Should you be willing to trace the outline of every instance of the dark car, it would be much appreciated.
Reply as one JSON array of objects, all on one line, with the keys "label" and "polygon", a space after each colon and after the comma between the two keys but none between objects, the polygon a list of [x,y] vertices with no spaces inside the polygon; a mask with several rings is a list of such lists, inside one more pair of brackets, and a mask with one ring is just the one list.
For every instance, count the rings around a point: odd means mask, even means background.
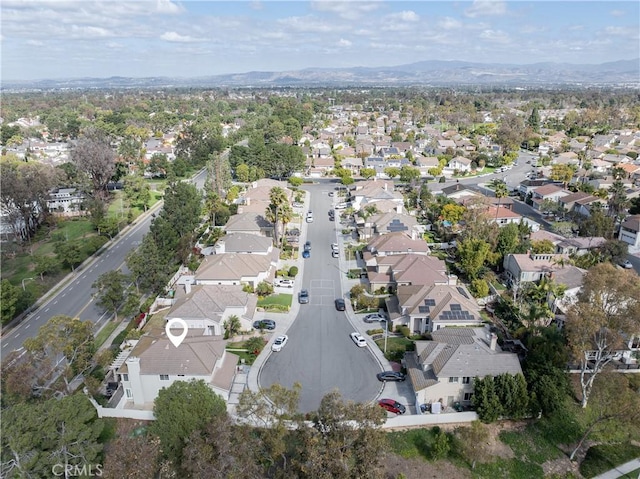
[{"label": "dark car", "polygon": [[310,251],[311,249],[311,245],[310,241],[306,241],[304,245],[304,251]]},{"label": "dark car", "polygon": [[406,407],[402,404],[392,399],[382,399],[378,401],[379,406],[390,412],[397,414],[404,414],[406,411]]},{"label": "dark car", "polygon": [[390,371],[384,371],[377,374],[377,379],[382,382],[393,381],[391,382],[405,381],[406,377],[405,373],[400,372]]},{"label": "dark car", "polygon": [[303,289],[303,290],[300,291],[298,295],[298,300],[300,304],[308,304],[309,302],[309,295],[308,291]]},{"label": "dark car", "polygon": [[346,304],[344,300],[345,299],[339,298],[335,300],[335,306],[338,311],[345,311],[346,307]]},{"label": "dark car", "polygon": [[275,321],[267,319],[262,319],[264,320],[260,320],[254,321],[253,326],[256,329],[260,329],[273,330],[277,327]]},{"label": "dark car", "polygon": [[308,250],[304,250],[302,253],[302,258],[306,259],[309,258],[310,258],[310,251]]}]

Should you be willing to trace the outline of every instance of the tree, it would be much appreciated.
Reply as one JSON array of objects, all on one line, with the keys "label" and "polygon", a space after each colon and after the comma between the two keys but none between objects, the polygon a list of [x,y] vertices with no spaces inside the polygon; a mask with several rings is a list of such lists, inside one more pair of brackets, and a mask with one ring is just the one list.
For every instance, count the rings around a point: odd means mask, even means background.
[{"label": "tree", "polygon": [[60,262],[70,267],[73,271],[77,265],[81,262],[84,256],[78,242],[60,242],[54,244],[54,250]]},{"label": "tree", "polygon": [[629,201],[626,193],[626,189],[620,177],[616,176],[615,180],[609,189],[609,197],[608,201],[609,211],[609,215],[617,219],[623,219],[625,211],[629,205]]},{"label": "tree", "polygon": [[630,270],[619,270],[610,263],[601,263],[590,269],[585,275],[582,287],[577,296],[577,300],[567,311],[566,330],[568,343],[574,359],[580,364],[580,381],[582,393],[581,406],[586,409],[595,379],[614,358],[630,337],[640,331],[640,282],[636,273]]},{"label": "tree", "polygon": [[27,241],[34,235],[38,227],[48,212],[47,201],[51,189],[57,186],[62,172],[52,166],[37,162],[25,162],[3,157],[0,161],[0,167],[2,171],[0,178],[0,204],[3,210],[3,222],[10,228],[17,239]]},{"label": "tree", "polygon": [[127,176],[124,181],[124,195],[130,203],[132,205],[136,205],[143,208],[144,212],[148,209],[148,204],[151,198],[150,186],[141,176]]},{"label": "tree", "polygon": [[488,442],[490,438],[489,430],[479,420],[471,422],[470,427],[460,427],[455,430],[455,433],[459,439],[459,446],[461,447],[463,456],[470,462],[473,470],[477,461],[481,460],[487,456]]},{"label": "tree", "polygon": [[239,317],[236,315],[230,315],[224,323],[225,339],[231,338],[236,335],[241,331],[241,323]]},{"label": "tree", "polygon": [[16,307],[20,294],[19,288],[13,285],[6,279],[2,279],[0,286],[0,297],[1,319],[3,325],[12,320],[16,312]]},{"label": "tree", "polygon": [[271,188],[269,195],[270,201],[265,212],[265,218],[273,224],[274,238],[274,244],[279,247],[280,243],[279,240],[280,238],[280,227],[283,222],[282,217],[286,212],[288,206],[290,210],[289,200],[285,190],[279,187]]},{"label": "tree", "polygon": [[457,251],[459,259],[458,266],[466,273],[470,280],[476,279],[480,271],[484,264],[491,249],[490,245],[485,241],[481,239],[476,239],[468,238],[458,243]]},{"label": "tree", "polygon": [[301,432],[304,450],[297,467],[303,467],[304,476],[341,479],[366,477],[374,479],[383,477],[384,454],[386,446],[386,435],[380,428],[387,418],[384,410],[376,405],[356,403],[344,400],[336,390],[322,398],[318,411],[312,417],[313,428]]},{"label": "tree", "polygon": [[138,434],[130,421],[119,421],[117,427],[116,438],[111,440],[105,448],[103,478],[108,479],[120,479],[124,477],[131,479],[145,479],[156,476],[159,465],[158,463],[160,444],[157,438],[146,433]]},{"label": "tree", "polygon": [[504,152],[514,151],[518,150],[524,138],[524,123],[521,117],[515,114],[509,113],[501,116],[500,125],[496,133],[496,142],[502,147]]},{"label": "tree", "polygon": [[3,411],[2,460],[1,470],[3,477],[51,477],[54,466],[61,467],[57,472],[64,473],[63,468],[59,465],[84,466],[100,464],[102,446],[99,441],[105,423],[98,418],[94,408],[82,393],[60,399],[50,399],[44,402],[19,404]]},{"label": "tree", "polygon": [[388,177],[393,179],[394,178],[400,175],[400,168],[394,167],[384,167],[384,172]]},{"label": "tree", "polygon": [[260,466],[260,456],[262,445],[254,431],[247,425],[235,425],[229,416],[225,415],[215,416],[201,429],[195,430],[188,439],[188,446],[184,450],[184,458],[181,466],[193,479],[225,479],[229,478],[260,479],[264,477],[264,472]]},{"label": "tree", "polygon": [[587,438],[593,435],[598,435],[604,441],[627,440],[626,431],[635,427],[637,432],[637,424],[640,419],[640,397],[637,392],[631,389],[626,375],[613,372],[608,372],[599,375],[593,386],[592,400],[584,413],[584,431],[580,439],[571,453],[569,459],[573,460],[576,454],[581,448]]},{"label": "tree", "polygon": [[103,274],[93,283],[92,287],[97,290],[95,293],[98,299],[97,304],[108,312],[114,314],[116,322],[118,319],[118,312],[122,309],[125,316],[131,314],[135,311],[135,307],[139,305],[139,297],[135,297],[134,301],[128,301],[133,294],[129,287],[131,280],[128,276],[118,270],[113,270]]},{"label": "tree", "polygon": [[493,185],[494,189],[494,195],[498,200],[498,208],[496,208],[496,219],[498,218],[499,206],[500,208],[502,198],[507,197],[508,195],[508,187],[504,181],[496,180]]},{"label": "tree", "polygon": [[261,281],[256,287],[255,291],[258,296],[262,297],[267,296],[273,293],[273,285],[265,281]]},{"label": "tree", "polygon": [[360,176],[368,180],[369,179],[375,176],[376,176],[376,170],[373,168],[363,168],[361,169],[360,170]]},{"label": "tree", "polygon": [[49,321],[39,328],[37,335],[25,340],[24,347],[32,356],[32,360],[38,364],[38,375],[35,379],[40,384],[33,384],[34,389],[49,389],[48,383],[49,375],[55,373],[55,369],[59,356],[63,356],[65,361],[61,363],[62,377],[67,395],[71,392],[71,382],[74,377],[85,373],[93,367],[93,357],[95,353],[95,347],[92,322],[88,320],[82,322],[80,319],[62,315],[52,317]]},{"label": "tree", "polygon": [[431,453],[432,459],[437,460],[445,458],[451,449],[449,437],[445,431],[438,430],[435,435],[433,443],[431,449]]},{"label": "tree", "polygon": [[614,224],[613,219],[605,214],[600,203],[595,203],[591,205],[589,217],[583,218],[582,217],[578,223],[579,233],[580,236],[601,236],[607,238],[612,238],[613,234]]},{"label": "tree", "polygon": [[505,256],[507,254],[516,252],[517,247],[519,244],[519,236],[518,225],[514,223],[510,223],[501,228],[498,234],[496,250],[501,256]]},{"label": "tree", "polygon": [[534,106],[530,115],[527,121],[527,126],[531,128],[534,132],[539,132],[540,128],[540,117],[537,106]]},{"label": "tree", "polygon": [[450,203],[443,206],[441,212],[442,219],[451,223],[455,225],[461,220],[463,215],[466,210],[464,206],[453,203]]},{"label": "tree", "polygon": [[109,196],[107,185],[111,178],[115,170],[115,153],[111,147],[109,139],[104,132],[95,128],[88,128],[83,133],[71,151],[71,159],[80,171],[86,174],[91,180],[93,187],[93,193],[96,197],[104,200]]},{"label": "tree", "polygon": [[41,280],[44,280],[44,275],[50,274],[54,274],[58,271],[59,265],[55,258],[51,256],[47,255],[37,255],[34,258],[35,267],[34,265],[34,272],[40,276]]},{"label": "tree", "polygon": [[488,423],[493,422],[500,418],[503,414],[503,408],[499,398],[496,393],[494,379],[491,375],[482,378],[474,377],[474,392],[472,398],[472,402],[481,421]]},{"label": "tree", "polygon": [[562,182],[565,189],[567,185],[571,180],[575,174],[575,170],[572,165],[562,164],[552,164],[550,178],[556,181]]},{"label": "tree", "polygon": [[240,182],[245,183],[249,182],[249,166],[244,163],[238,164],[235,170],[236,179]]},{"label": "tree", "polygon": [[181,464],[185,442],[194,431],[201,430],[215,416],[226,416],[226,405],[223,399],[218,395],[202,380],[182,381],[177,380],[169,387],[160,390],[154,404],[154,415],[156,419],[149,428],[150,432],[159,437],[163,454],[175,464]]},{"label": "tree", "polygon": [[420,178],[420,171],[418,168],[407,166],[406,165],[401,167],[398,175],[401,182],[406,183],[410,183],[414,182]]},{"label": "tree", "polygon": [[136,286],[136,290],[148,293],[160,293],[166,284],[170,274],[170,266],[161,257],[158,248],[151,235],[147,234],[143,239],[139,248],[129,252],[125,260],[127,267],[130,271],[131,277]]}]

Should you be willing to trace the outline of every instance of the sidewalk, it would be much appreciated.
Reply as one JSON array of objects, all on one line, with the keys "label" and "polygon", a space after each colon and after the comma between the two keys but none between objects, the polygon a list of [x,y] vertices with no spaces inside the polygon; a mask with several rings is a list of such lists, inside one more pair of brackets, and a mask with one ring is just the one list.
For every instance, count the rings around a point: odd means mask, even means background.
[{"label": "sidewalk", "polygon": [[[640,468],[640,457],[619,466],[595,477],[591,479],[616,479],[630,472]],[[637,477],[640,479],[640,472]]]}]

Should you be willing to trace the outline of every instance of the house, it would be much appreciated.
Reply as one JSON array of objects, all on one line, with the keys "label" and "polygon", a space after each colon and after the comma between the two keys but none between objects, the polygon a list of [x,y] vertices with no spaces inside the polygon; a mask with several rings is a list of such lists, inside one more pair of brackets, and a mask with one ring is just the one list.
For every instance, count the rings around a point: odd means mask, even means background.
[{"label": "house", "polygon": [[274,248],[272,240],[267,237],[254,234],[244,233],[232,233],[226,235],[219,239],[211,249],[213,254],[236,253],[264,255],[268,255],[272,254]]},{"label": "house", "polygon": [[458,171],[462,173],[471,171],[471,166],[472,160],[461,156],[457,156],[450,160],[446,167],[446,169],[452,172]]},{"label": "house", "polygon": [[[394,290],[401,285],[447,284],[451,281],[457,281],[456,277],[448,275],[444,261],[432,256],[411,253],[413,254],[399,254],[384,256],[375,256],[367,260],[367,275],[372,291],[384,288],[388,290]],[[375,261],[374,266],[369,265]]]},{"label": "house", "polygon": [[[450,281],[446,283],[414,284],[399,284],[396,292],[398,317],[391,313],[391,319],[396,323],[406,324],[415,334],[437,331],[442,328],[457,326],[478,326],[483,322],[479,313],[480,309],[479,305],[464,285]],[[396,308],[391,308],[390,313],[396,311]]]},{"label": "house", "polygon": [[254,289],[262,281],[271,281],[274,277],[280,250],[275,247],[270,255],[261,255],[228,253],[205,256],[195,274],[195,285],[237,285],[250,284]]},{"label": "house", "polygon": [[629,244],[629,248],[637,249],[640,248],[640,215],[634,215],[627,218],[621,225],[618,237],[619,240]]},{"label": "house", "polygon": [[486,216],[489,221],[497,224],[501,227],[513,223],[518,224],[522,222],[522,216],[519,214],[503,206],[492,206],[486,209]]},{"label": "house", "polygon": [[202,330],[204,335],[222,336],[224,332],[224,322],[231,316],[237,316],[240,321],[242,330],[246,331],[251,330],[253,316],[257,302],[255,295],[244,292],[241,286],[217,285],[198,285],[192,286],[187,282],[183,289],[177,289],[173,305],[164,319],[181,318],[186,322],[190,330]]},{"label": "house", "polygon": [[531,233],[530,238],[531,242],[548,240],[554,245],[556,254],[571,255],[575,254],[579,256],[587,253],[590,251],[601,247],[607,240],[603,237],[585,237],[565,238],[564,236],[544,230]]},{"label": "house", "polygon": [[448,198],[456,200],[463,198],[479,198],[483,197],[483,195],[473,190],[469,186],[459,183],[446,187],[442,188],[441,193]]},{"label": "house", "polygon": [[226,401],[229,397],[239,357],[225,350],[226,341],[215,337],[203,335],[201,331],[190,330],[187,336],[176,348],[169,340],[164,330],[146,334],[138,340],[123,364],[116,370],[125,393],[118,407],[124,409],[142,408],[151,410],[160,390],[170,386],[176,381],[203,380]]},{"label": "house", "polygon": [[379,180],[368,180],[370,181],[360,183],[351,194],[351,199],[352,207],[357,211],[382,200],[388,200],[402,207],[404,204],[404,196],[399,192],[394,191],[394,185],[393,181]]},{"label": "house", "polygon": [[376,262],[369,263],[369,259],[378,256],[386,256],[404,254],[422,254],[426,255],[430,254],[430,249],[426,242],[421,238],[412,237],[407,232],[397,231],[377,236],[369,241],[363,254],[363,258],[367,264],[373,266],[377,264]]},{"label": "house", "polygon": [[533,190],[531,199],[533,204],[532,205],[535,210],[540,210],[542,205],[545,200],[556,202],[561,198],[570,194],[571,193],[565,190],[560,186],[555,184],[546,184],[538,187]]},{"label": "house", "polygon": [[86,196],[75,188],[58,188],[51,191],[47,200],[47,208],[51,213],[63,215],[73,213],[79,213]]},{"label": "house", "polygon": [[577,202],[587,199],[597,199],[594,196],[585,192],[579,191],[559,198],[558,203],[563,207],[566,212],[570,212],[575,211]]},{"label": "house", "polygon": [[415,341],[415,351],[405,353],[405,362],[409,378],[416,396],[416,405],[427,404],[438,402],[447,407],[451,407],[457,402],[466,405],[470,404],[474,386],[474,378],[482,378],[506,373],[514,375],[523,373],[516,353],[503,352],[497,342],[497,335],[486,328],[446,328],[432,332],[432,341]]},{"label": "house", "polygon": [[233,215],[231,216],[224,228],[227,234],[236,233],[243,233],[266,236],[271,237],[273,233],[273,224],[264,217],[264,213],[261,214],[256,212],[249,212]]},{"label": "house", "polygon": [[582,216],[590,216],[591,207],[595,204],[599,204],[602,210],[606,212],[610,208],[606,200],[595,196],[591,196],[576,201],[574,205],[573,211],[578,214]]},{"label": "house", "polygon": [[527,198],[528,194],[533,194],[533,191],[537,188],[544,185],[551,184],[553,180],[545,179],[532,179],[530,180],[525,180],[520,183],[518,188],[518,192],[521,198]]},{"label": "house", "polygon": [[503,261],[503,266],[509,280],[513,285],[518,285],[524,282],[536,282],[545,277],[551,277],[556,270],[560,267],[559,265],[562,261],[566,260],[567,256],[560,254],[533,254],[507,254]]},{"label": "house", "polygon": [[[395,206],[397,209],[380,208],[388,212],[375,214],[366,219],[356,216],[357,232],[360,239],[368,239],[376,236],[387,235],[394,233],[402,233],[415,240],[419,235],[420,227],[417,220],[414,216],[407,215],[397,211],[401,207],[396,203],[390,202],[389,206]],[[384,203],[381,201],[376,204]]]}]

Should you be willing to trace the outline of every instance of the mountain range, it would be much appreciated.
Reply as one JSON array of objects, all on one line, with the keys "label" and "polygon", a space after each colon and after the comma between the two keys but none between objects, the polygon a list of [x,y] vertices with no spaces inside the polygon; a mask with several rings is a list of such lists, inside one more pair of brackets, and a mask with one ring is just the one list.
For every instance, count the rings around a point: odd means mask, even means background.
[{"label": "mountain range", "polygon": [[528,64],[506,64],[432,60],[387,67],[314,68],[278,72],[258,71],[191,78],[169,77],[150,77],[142,78],[122,77],[53,79],[29,81],[3,81],[2,90],[47,89],[118,88],[173,87],[281,87],[364,86],[474,86],[533,87],[612,85],[638,87],[640,83],[640,58],[597,64],[542,63]]}]

